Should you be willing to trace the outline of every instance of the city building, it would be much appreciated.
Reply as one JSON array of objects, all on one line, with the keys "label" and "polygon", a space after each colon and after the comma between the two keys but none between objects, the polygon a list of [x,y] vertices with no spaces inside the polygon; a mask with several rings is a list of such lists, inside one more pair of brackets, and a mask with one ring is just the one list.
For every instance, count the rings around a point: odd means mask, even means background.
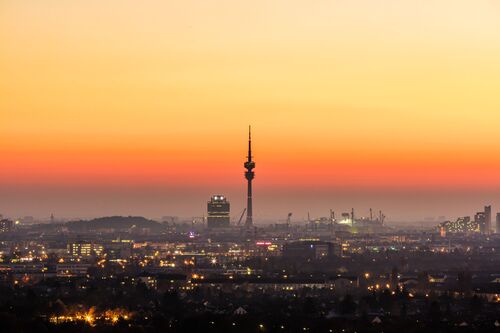
[{"label": "city building", "polygon": [[133,244],[133,240],[125,240],[117,239],[107,243],[104,246],[103,252],[106,257],[106,259],[111,260],[124,259],[128,259],[132,254]]},{"label": "city building", "polygon": [[484,213],[480,213],[476,214],[474,221],[473,222],[469,216],[459,218],[455,221],[446,221],[441,224],[439,229],[441,234],[452,233],[459,233],[476,232],[480,232],[480,223],[484,218]]},{"label": "city building", "polygon": [[88,242],[74,242],[76,243],[72,243],[68,244],[68,249],[67,247],[68,253],[69,255],[75,257],[81,257],[100,256],[103,252],[103,246],[101,245],[96,244]]},{"label": "city building", "polygon": [[485,232],[487,233],[491,233],[492,231],[492,216],[491,205],[487,206],[486,205],[484,209],[485,215]]},{"label": "city building", "polygon": [[58,263],[56,266],[56,275],[60,277],[64,277],[81,276],[86,275],[88,271],[88,268],[92,266],[91,265],[87,263],[77,263],[72,262],[68,263]]},{"label": "city building", "polygon": [[486,234],[486,216],[485,212],[477,212],[474,217],[474,221],[478,224],[480,232],[484,234],[485,232]]},{"label": "city building", "polygon": [[207,224],[208,228],[213,228],[230,227],[230,204],[226,197],[222,195],[214,195],[211,199],[207,204],[208,212]]},{"label": "city building", "polygon": [[287,258],[300,259],[311,259],[309,260],[317,259],[326,258],[334,254],[334,244],[329,242],[317,241],[301,241],[297,242],[288,243],[283,245],[283,257]]},{"label": "city building", "polygon": [[497,213],[496,220],[496,233],[500,233],[500,213]]},{"label": "city building", "polygon": [[0,220],[0,233],[10,232],[13,231],[14,225],[13,221],[7,219],[4,219]]},{"label": "city building", "polygon": [[491,232],[491,223],[492,217],[491,210],[491,206],[485,206],[483,212],[477,212],[474,219],[476,223],[478,223],[480,230],[481,233],[486,234]]}]

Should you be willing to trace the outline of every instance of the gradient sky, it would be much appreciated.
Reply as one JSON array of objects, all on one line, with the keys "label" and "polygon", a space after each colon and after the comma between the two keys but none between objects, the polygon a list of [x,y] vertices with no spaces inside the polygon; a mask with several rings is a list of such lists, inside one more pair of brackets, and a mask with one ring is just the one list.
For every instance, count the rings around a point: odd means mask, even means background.
[{"label": "gradient sky", "polygon": [[119,0],[23,1],[0,1],[0,213],[10,216],[92,216],[117,214],[202,216],[209,195],[219,193],[229,195],[235,217],[243,208],[245,191],[243,171],[248,123],[253,125],[256,166],[254,210],[258,218],[285,217],[289,210],[297,217],[327,215],[330,207],[339,212],[355,207],[364,215],[370,207],[384,210],[391,220],[410,219],[442,215],[470,215],[487,203],[500,210],[500,4],[495,0],[439,0],[431,1],[369,0],[137,1]]}]

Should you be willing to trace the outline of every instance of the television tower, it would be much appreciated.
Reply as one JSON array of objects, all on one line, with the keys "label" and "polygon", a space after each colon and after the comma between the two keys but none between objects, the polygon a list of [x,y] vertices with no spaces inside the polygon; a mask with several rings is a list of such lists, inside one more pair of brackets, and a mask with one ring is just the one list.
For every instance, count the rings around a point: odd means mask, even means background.
[{"label": "television tower", "polygon": [[252,159],[251,146],[251,126],[249,126],[249,130],[248,153],[247,160],[244,164],[244,168],[248,171],[245,172],[245,177],[247,180],[248,195],[247,198],[247,213],[245,225],[246,227],[250,227],[253,225],[252,206],[252,182],[254,175],[253,169],[255,168],[255,163]]}]

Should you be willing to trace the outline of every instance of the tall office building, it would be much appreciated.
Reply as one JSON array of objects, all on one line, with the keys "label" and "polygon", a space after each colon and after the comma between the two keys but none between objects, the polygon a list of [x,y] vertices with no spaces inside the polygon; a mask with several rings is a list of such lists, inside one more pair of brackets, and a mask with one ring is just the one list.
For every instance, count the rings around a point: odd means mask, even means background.
[{"label": "tall office building", "polygon": [[227,200],[225,196],[221,195],[214,195],[211,199],[207,204],[208,215],[207,222],[208,227],[211,228],[230,227],[230,204]]},{"label": "tall office building", "polygon": [[477,212],[474,217],[474,221],[478,224],[480,233],[486,233],[486,216],[485,212]]},{"label": "tall office building", "polygon": [[485,211],[476,213],[475,218],[475,222],[479,223],[480,232],[484,234],[487,234],[491,232],[491,223],[492,219],[491,206],[485,206],[484,210]]},{"label": "tall office building", "polygon": [[497,213],[496,220],[496,233],[500,233],[500,213]]},{"label": "tall office building", "polygon": [[14,222],[10,220],[6,219],[1,219],[0,222],[0,233],[9,232],[13,231],[14,227]]},{"label": "tall office building", "polygon": [[491,205],[487,206],[486,205],[484,209],[485,215],[485,232],[487,233],[491,233],[492,231],[492,216]]},{"label": "tall office building", "polygon": [[246,227],[251,227],[253,224],[253,217],[252,194],[252,181],[254,178],[255,173],[252,171],[255,167],[255,163],[252,158],[251,145],[251,128],[249,125],[249,130],[248,153],[247,160],[244,164],[244,168],[248,171],[245,172],[245,177],[247,180],[247,216],[245,224]]}]

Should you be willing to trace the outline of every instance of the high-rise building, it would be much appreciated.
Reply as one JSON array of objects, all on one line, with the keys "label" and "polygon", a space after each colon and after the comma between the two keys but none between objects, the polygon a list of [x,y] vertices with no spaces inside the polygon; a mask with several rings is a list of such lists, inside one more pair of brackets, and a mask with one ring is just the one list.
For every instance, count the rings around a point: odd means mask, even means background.
[{"label": "high-rise building", "polygon": [[486,205],[484,209],[485,215],[485,232],[487,233],[491,233],[492,231],[492,218],[491,205],[487,206]]},{"label": "high-rise building", "polygon": [[207,204],[208,215],[207,222],[208,227],[211,228],[230,227],[230,204],[227,200],[225,196],[221,195],[214,195],[211,199]]},{"label": "high-rise building", "polygon": [[244,164],[244,168],[248,171],[245,172],[245,177],[247,180],[247,208],[246,212],[247,216],[245,224],[246,227],[251,227],[253,224],[253,217],[252,194],[252,181],[254,178],[255,173],[252,171],[255,167],[255,163],[252,158],[251,145],[251,128],[249,125],[249,130],[248,153],[247,160]]},{"label": "high-rise building", "polygon": [[480,232],[481,233],[486,233],[486,216],[485,212],[477,212],[474,217],[474,221],[478,224]]},{"label": "high-rise building", "polygon": [[496,220],[496,233],[500,233],[500,213],[497,213]]},{"label": "high-rise building", "polygon": [[492,219],[491,206],[485,206],[483,212],[480,212],[476,213],[475,218],[475,222],[479,223],[480,231],[481,233],[486,234],[491,232],[491,221]]},{"label": "high-rise building", "polygon": [[6,219],[1,219],[0,222],[0,233],[9,232],[13,231],[14,226],[14,222],[10,220]]}]

